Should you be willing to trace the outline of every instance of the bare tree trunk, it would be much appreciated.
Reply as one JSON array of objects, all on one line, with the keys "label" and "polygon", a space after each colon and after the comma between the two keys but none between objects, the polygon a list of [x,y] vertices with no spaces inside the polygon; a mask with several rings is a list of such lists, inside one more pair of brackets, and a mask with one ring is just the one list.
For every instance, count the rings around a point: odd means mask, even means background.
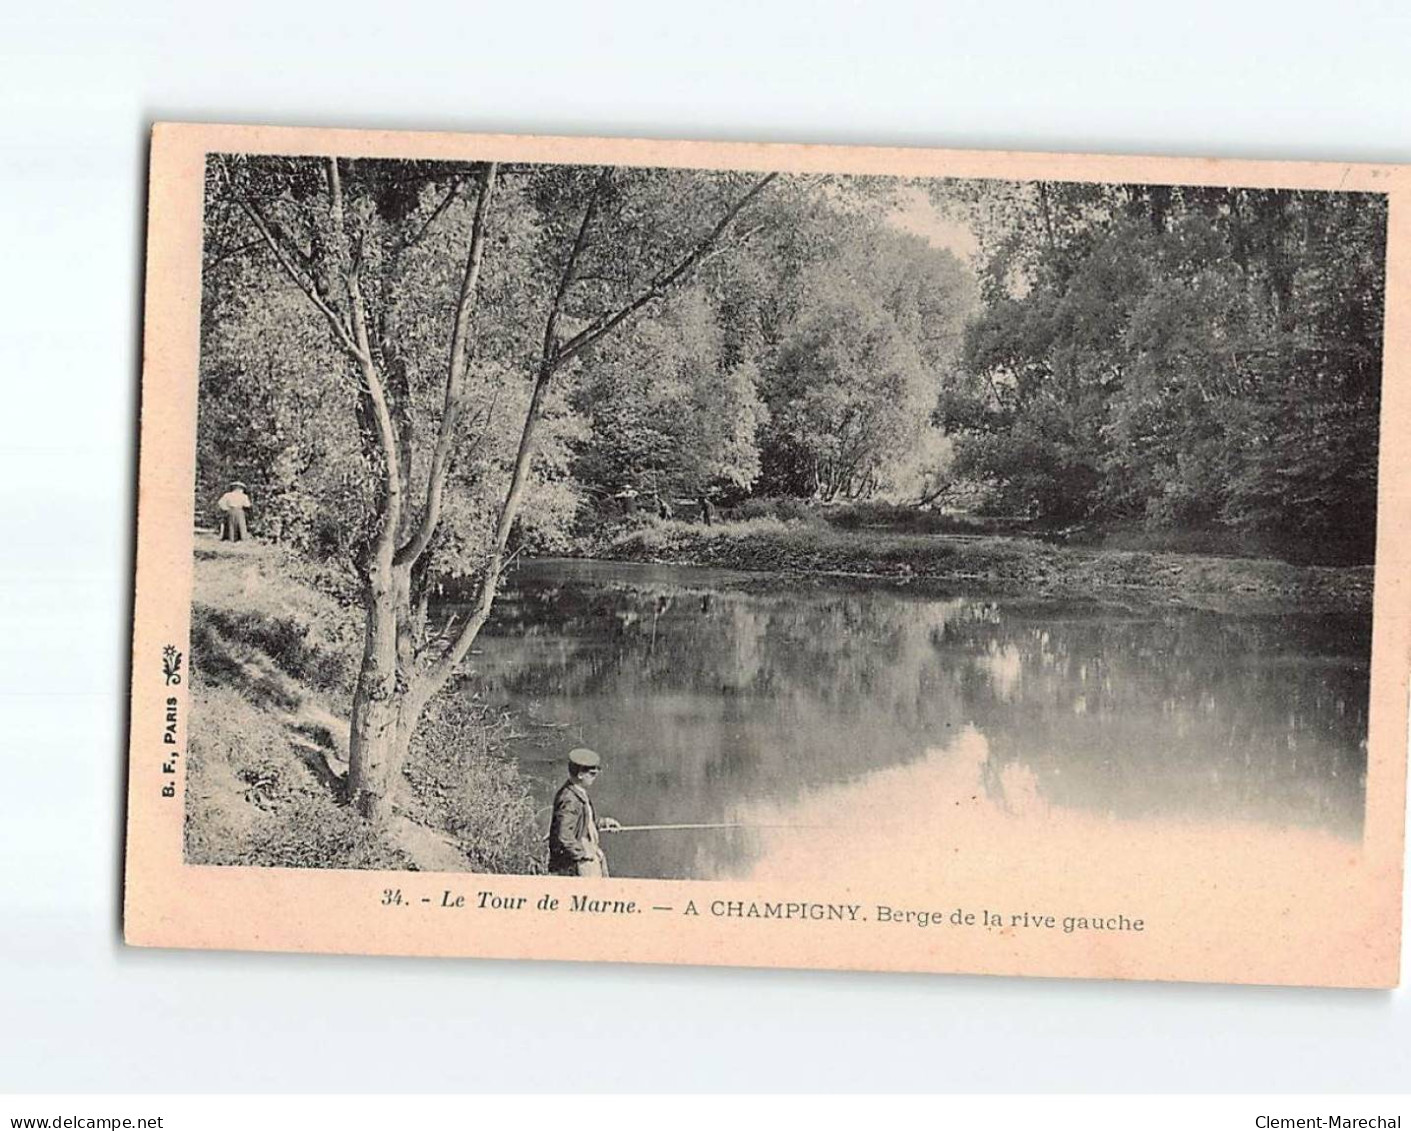
[{"label": "bare tree trunk", "polygon": [[350,736],[350,763],[348,781],[350,799],[361,815],[377,821],[385,817],[400,767],[392,756],[397,735],[397,621],[390,576],[370,577],[364,590],[365,614],[365,639],[363,657],[354,694]]},{"label": "bare tree trunk", "polygon": [[349,795],[358,810],[371,818],[382,818],[395,779],[389,770],[391,746],[396,734],[397,662],[397,626],[394,557],[402,516],[403,484],[401,447],[385,382],[374,360],[366,306],[345,223],[341,176],[337,157],[328,161],[330,212],[335,240],[335,250],[346,289],[351,339],[363,389],[370,402],[385,467],[378,516],[379,526],[367,559],[365,591],[366,631],[364,654],[355,692],[350,742]]},{"label": "bare tree trunk", "polygon": [[392,599],[396,628],[396,651],[397,663],[401,684],[406,685],[413,678],[417,661],[419,641],[417,637],[412,588],[412,571],[410,565],[393,568],[392,585]]}]

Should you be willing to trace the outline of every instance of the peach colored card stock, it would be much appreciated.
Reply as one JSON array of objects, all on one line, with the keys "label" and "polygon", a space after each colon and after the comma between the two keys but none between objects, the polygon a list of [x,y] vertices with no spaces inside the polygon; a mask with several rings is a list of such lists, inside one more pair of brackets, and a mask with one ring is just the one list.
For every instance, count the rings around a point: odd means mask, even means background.
[{"label": "peach colored card stock", "polygon": [[[1408,596],[1411,376],[1411,172],[1401,167],[902,149],[555,138],[165,124],[155,127],[151,149],[125,905],[126,941],[147,946],[1384,987],[1398,983],[1407,733]],[[1352,704],[1366,731],[1348,756],[1365,760],[1365,780],[1339,821],[1300,800],[1297,770],[1278,805],[1245,794],[1215,808],[1091,802],[1121,792],[1122,761],[1146,741],[1181,758],[1182,713],[1123,718],[1125,695],[1108,687],[1098,727],[1098,691],[1029,709],[1045,664],[998,641],[966,660],[987,679],[985,715],[919,716],[907,757],[872,756],[896,729],[897,703],[854,684],[837,717],[857,722],[856,765],[808,766],[809,746],[781,751],[782,732],[751,715],[718,731],[754,743],[760,764],[787,768],[786,784],[723,762],[734,794],[708,813],[701,808],[713,777],[681,778],[679,813],[614,811],[624,825],[729,825],[727,829],[603,833],[612,878],[479,872],[442,837],[436,867],[402,870],[191,863],[188,822],[203,820],[189,767],[206,720],[192,701],[207,676],[192,629],[205,503],[226,485],[198,484],[197,428],[203,374],[203,205],[210,154],[342,158],[345,168],[379,159],[459,162],[464,170],[548,165],[741,171],[755,175],[903,178],[912,187],[936,180],[1269,188],[1387,196],[1377,542],[1369,654],[1345,660],[1362,671],[1367,702]],[[578,735],[627,735],[604,755],[603,796],[628,757],[632,727],[662,728],[646,756],[662,757],[672,735],[664,701],[636,699],[618,685],[591,709],[539,731],[542,760],[557,767]],[[743,571],[693,584],[676,574],[642,601],[660,631],[688,632],[683,615],[755,617],[768,596]],[[879,671],[906,671],[906,647],[930,648],[972,610],[973,588],[902,605],[918,591],[889,577],[877,605],[897,622]],[[866,598],[867,579],[794,579],[815,610]],[[908,188],[909,230],[964,255],[963,241]],[[741,674],[732,709],[767,711],[757,659],[735,653],[730,661]],[[281,298],[313,337],[330,335],[327,322],[286,277]],[[1023,588],[994,597],[992,621],[1031,616]],[[1054,772],[1058,749],[1079,749],[1097,783]],[[506,655],[508,632],[463,665],[472,680]],[[270,813],[260,780],[242,779],[252,829]],[[672,875],[654,876],[651,837],[674,837]],[[506,705],[522,736],[539,708],[523,697]],[[501,251],[491,211],[485,245],[487,280]],[[549,778],[537,782],[539,835],[548,830]],[[1214,675],[1208,697],[1239,696],[1244,685]],[[1065,629],[1038,626],[1027,636],[1042,653]],[[332,695],[330,731],[347,724],[348,703]],[[621,630],[636,640],[651,627],[634,611]],[[838,625],[838,648],[874,640]],[[256,541],[262,544],[260,484],[253,484]],[[820,724],[806,703],[798,727]],[[656,776],[676,791],[669,762]],[[1141,678],[1115,666],[1105,679]],[[1004,743],[1029,754],[1006,760]]]}]

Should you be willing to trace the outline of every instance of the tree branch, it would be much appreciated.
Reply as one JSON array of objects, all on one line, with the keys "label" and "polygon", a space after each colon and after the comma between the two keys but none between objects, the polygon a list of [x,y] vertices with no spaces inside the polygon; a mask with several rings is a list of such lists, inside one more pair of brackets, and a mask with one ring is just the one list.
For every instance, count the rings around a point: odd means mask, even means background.
[{"label": "tree branch", "polygon": [[403,565],[417,561],[429,546],[441,516],[445,483],[449,470],[456,429],[464,403],[465,372],[471,347],[470,341],[490,205],[495,185],[497,165],[491,162],[482,170],[470,244],[457,303],[446,380],[444,405],[439,432],[431,463],[425,505],[421,521],[414,535],[395,555],[395,564]]},{"label": "tree branch", "polygon": [[560,277],[546,322],[539,369],[522,429],[509,486],[498,516],[494,536],[473,613],[452,643],[432,665],[411,693],[422,704],[450,679],[456,668],[470,649],[490,614],[504,567],[504,554],[528,480],[535,433],[550,380],[558,365],[557,324],[564,300],[574,280],[577,265],[587,241],[603,190],[610,181],[611,169],[604,169],[594,186]]},{"label": "tree branch", "polygon": [[242,254],[266,245],[263,237],[258,237],[237,247],[223,249],[217,254],[206,260],[202,269],[209,271]]},{"label": "tree branch", "polygon": [[610,181],[611,169],[604,169],[596,182],[587,204],[572,247],[559,281],[546,323],[541,355],[541,372],[544,365],[555,367],[558,354],[557,325],[566,296],[574,280],[578,261],[586,244],[588,234],[595,216],[602,191]]},{"label": "tree branch", "polygon": [[771,173],[761,179],[731,207],[707,236],[698,243],[694,249],[671,269],[658,276],[644,293],[614,313],[602,315],[572,338],[554,356],[555,369],[614,329],[624,321],[652,302],[665,297],[674,287],[688,278],[691,271],[697,267],[726,232],[737,215],[763,191],[779,174]]},{"label": "tree branch", "polygon": [[473,612],[453,642],[409,692],[418,709],[449,680],[488,620],[504,567],[505,550],[527,485],[537,425],[553,374],[576,353],[613,330],[632,315],[682,281],[721,238],[735,218],[778,174],[767,174],[727,211],[718,224],[674,268],[660,276],[643,295],[579,334],[561,348],[556,340],[556,324],[595,216],[602,189],[607,185],[612,171],[606,168],[595,185],[559,282],[546,324],[539,370],[521,432],[510,484],[497,519],[495,534]]},{"label": "tree branch", "polygon": [[434,224],[458,196],[462,185],[462,180],[457,177],[446,196],[418,231],[404,246],[414,246],[422,240]]},{"label": "tree branch", "polygon": [[227,185],[244,212],[254,225],[284,271],[326,319],[338,342],[353,358],[361,363],[364,359],[353,339],[351,332],[342,319],[327,303],[319,293],[312,279],[307,278],[297,270],[273,233],[267,220],[254,202],[237,190],[228,168],[222,162],[221,169]]},{"label": "tree branch", "polygon": [[386,393],[372,357],[365,304],[345,225],[344,203],[338,158],[330,157],[327,166],[331,221],[339,260],[348,294],[354,344],[366,391],[373,408],[379,442],[385,461],[385,494],[381,526],[373,545],[373,556],[381,569],[389,569],[392,563],[397,528],[400,522],[401,508],[400,462],[396,431]]}]

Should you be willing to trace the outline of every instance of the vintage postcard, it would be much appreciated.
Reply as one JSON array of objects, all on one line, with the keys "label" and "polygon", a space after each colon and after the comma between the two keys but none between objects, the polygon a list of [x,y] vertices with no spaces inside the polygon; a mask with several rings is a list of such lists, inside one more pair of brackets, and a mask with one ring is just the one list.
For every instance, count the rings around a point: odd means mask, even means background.
[{"label": "vintage postcard", "polygon": [[132,945],[1386,987],[1399,980],[1407,715],[1411,356],[1411,170],[1357,165],[159,125],[151,149],[125,924]]}]

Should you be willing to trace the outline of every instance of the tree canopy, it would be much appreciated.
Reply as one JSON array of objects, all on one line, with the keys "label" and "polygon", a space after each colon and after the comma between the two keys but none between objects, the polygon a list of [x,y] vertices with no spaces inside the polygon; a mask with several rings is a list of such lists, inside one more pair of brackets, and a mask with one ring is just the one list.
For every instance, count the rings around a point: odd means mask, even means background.
[{"label": "tree canopy", "polygon": [[[342,161],[344,210],[399,437],[403,497],[422,498],[438,458],[449,470],[424,573],[468,577],[482,567],[515,462],[550,319],[561,377],[545,388],[515,540],[552,549],[625,489],[670,500],[710,493],[726,501],[757,495],[928,502],[959,482],[978,487],[992,509],[1055,523],[1137,521],[1159,528],[1220,527],[1291,533],[1366,556],[1373,540],[1386,209],[1379,195],[1233,188],[980,181],[925,181],[932,202],[973,231],[980,249],[969,264],[888,222],[902,183],[870,178],[778,177],[752,201],[724,241],[682,261],[758,179],[741,173],[521,165],[500,170],[456,398],[465,415],[438,447],[465,255],[477,217],[476,166],[459,162]],[[334,237],[322,161],[291,158],[214,158],[209,169],[198,464],[205,507],[223,480],[240,477],[256,488],[265,533],[354,562],[373,538],[386,468],[356,366],[277,257],[308,276],[315,296],[336,294],[328,273]],[[399,536],[411,538],[419,508],[403,508]],[[251,206],[267,219],[267,239],[251,226]]]},{"label": "tree canopy", "polygon": [[1361,558],[1370,554],[1374,533],[1386,213],[1385,197],[1371,194],[1159,186],[972,182],[935,185],[937,201],[974,219],[980,236],[983,313],[966,328],[963,379],[944,393],[940,419],[956,442],[957,472],[993,485],[999,506],[1057,521],[1136,518],[1158,527],[1224,526],[1317,539]]},{"label": "tree canopy", "polygon": [[[429,567],[442,576],[470,575],[483,563],[486,534],[511,472],[545,318],[588,199],[593,199],[593,238],[584,243],[557,316],[566,377],[549,392],[516,537],[529,546],[554,547],[598,505],[624,488],[670,498],[778,493],[827,498],[915,492],[949,452],[932,420],[943,386],[953,378],[965,320],[976,304],[972,275],[957,258],[887,224],[888,182],[819,177],[777,177],[726,246],[715,248],[621,332],[593,335],[673,269],[675,256],[753,182],[744,174],[525,165],[501,170],[472,321],[462,394],[470,415],[456,430],[444,505]],[[265,242],[257,239],[231,185],[244,186],[293,260],[318,260],[330,239],[318,162],[294,159],[213,159],[208,188],[199,466],[204,495],[236,475],[256,487],[265,532],[312,550],[356,560],[371,536],[384,464],[359,412],[358,374]],[[444,414],[444,377],[464,252],[476,214],[472,166],[425,162],[344,161],[343,192],[359,230],[359,270],[375,283],[364,288],[402,432],[404,496],[423,494],[435,449],[412,434],[434,432]]]}]

